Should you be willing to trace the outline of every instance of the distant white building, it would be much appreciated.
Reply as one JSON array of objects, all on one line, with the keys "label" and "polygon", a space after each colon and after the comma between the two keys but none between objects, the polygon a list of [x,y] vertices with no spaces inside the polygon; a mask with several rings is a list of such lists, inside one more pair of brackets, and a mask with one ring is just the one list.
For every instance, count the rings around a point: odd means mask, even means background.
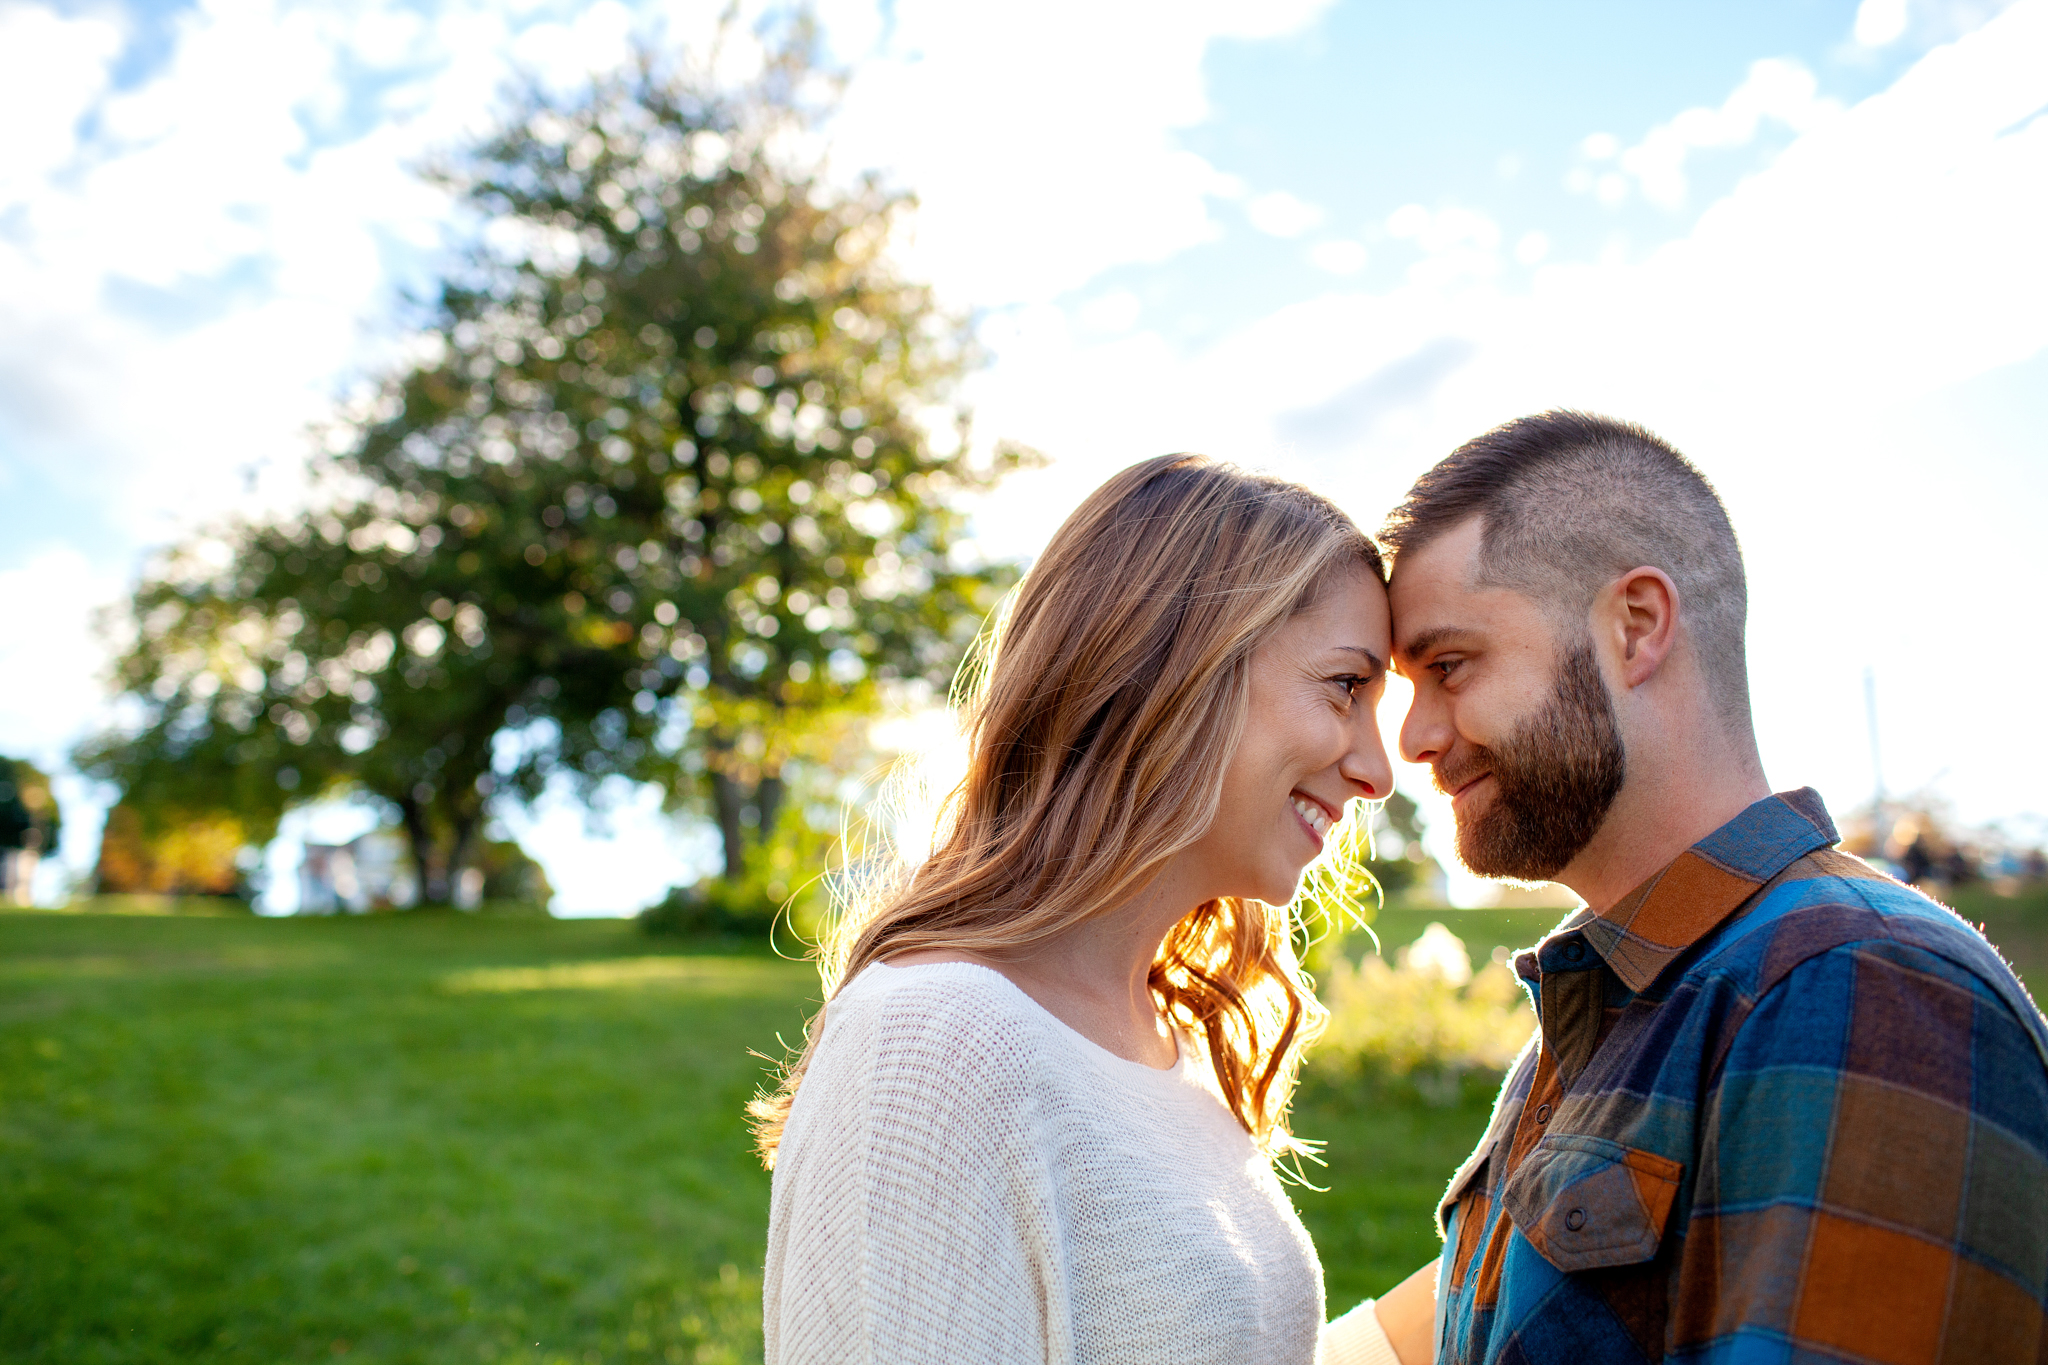
[{"label": "distant white building", "polygon": [[0,848],[0,904],[27,906],[32,904],[34,878],[39,859],[39,850],[32,848]]},{"label": "distant white building", "polygon": [[375,907],[410,905],[417,897],[417,886],[403,841],[392,831],[380,829],[343,844],[305,843],[299,874],[299,914],[363,913]]}]

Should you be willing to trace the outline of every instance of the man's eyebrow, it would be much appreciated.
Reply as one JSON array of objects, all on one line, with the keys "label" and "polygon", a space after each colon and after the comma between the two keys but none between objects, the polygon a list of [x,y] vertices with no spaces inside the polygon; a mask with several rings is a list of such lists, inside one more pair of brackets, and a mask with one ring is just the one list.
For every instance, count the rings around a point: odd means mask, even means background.
[{"label": "man's eyebrow", "polygon": [[1467,628],[1451,625],[1430,628],[1419,632],[1404,643],[1397,645],[1396,652],[1399,656],[1410,659],[1418,658],[1448,641],[1468,637],[1471,633]]}]

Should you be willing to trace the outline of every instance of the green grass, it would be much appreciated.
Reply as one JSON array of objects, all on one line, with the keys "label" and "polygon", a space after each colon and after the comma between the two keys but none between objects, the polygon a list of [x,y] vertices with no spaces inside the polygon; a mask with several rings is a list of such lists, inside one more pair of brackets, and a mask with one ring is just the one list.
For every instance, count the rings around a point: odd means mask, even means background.
[{"label": "green grass", "polygon": [[0,1358],[28,1361],[522,1361],[715,1361],[759,1358],[758,1285],[768,1184],[747,1150],[740,1109],[762,1072],[748,1048],[775,1051],[777,1034],[794,1037],[816,979],[801,965],[743,956],[682,961],[621,925],[398,917],[292,921],[11,915],[0,917]]},{"label": "green grass", "polygon": [[[817,988],[808,967],[758,956],[706,955],[636,935],[630,925],[424,915],[275,921],[239,917],[0,914],[0,1360],[23,1361],[673,1362],[759,1359],[758,1292],[769,1183],[749,1154],[740,1111],[779,1035],[793,1039]],[[1295,1129],[1327,1143],[1327,1168],[1306,1168],[1329,1191],[1295,1195],[1323,1256],[1333,1312],[1386,1287],[1435,1254],[1432,1204],[1486,1119],[1489,1087],[1475,1077],[1449,1103],[1433,1104],[1403,1085],[1307,1083]],[[1482,958],[1493,944],[1522,945],[1555,922],[1554,912],[1386,911],[1378,928],[1391,949],[1441,918]],[[2048,893],[2022,901],[1958,898],[2037,984],[2048,982]]]}]

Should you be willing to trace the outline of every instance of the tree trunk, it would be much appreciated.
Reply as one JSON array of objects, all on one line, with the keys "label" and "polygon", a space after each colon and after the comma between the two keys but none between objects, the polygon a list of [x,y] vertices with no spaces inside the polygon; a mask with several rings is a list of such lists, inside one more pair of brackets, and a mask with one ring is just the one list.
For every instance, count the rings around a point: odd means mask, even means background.
[{"label": "tree trunk", "polygon": [[451,902],[459,892],[461,878],[474,857],[476,838],[483,820],[479,813],[464,818],[457,823],[453,845],[448,858],[447,880]]},{"label": "tree trunk", "polygon": [[763,775],[756,790],[755,803],[758,812],[759,822],[756,828],[756,842],[765,843],[771,838],[786,793],[785,782],[777,775]]},{"label": "tree trunk", "polygon": [[713,767],[710,774],[716,817],[722,840],[724,859],[722,877],[728,881],[738,881],[744,874],[745,850],[742,817],[744,794],[739,783],[723,772]]},{"label": "tree trunk", "polygon": [[417,883],[417,904],[445,904],[448,898],[446,873],[438,868],[425,811],[419,802],[409,797],[399,802],[402,823],[415,867]]}]

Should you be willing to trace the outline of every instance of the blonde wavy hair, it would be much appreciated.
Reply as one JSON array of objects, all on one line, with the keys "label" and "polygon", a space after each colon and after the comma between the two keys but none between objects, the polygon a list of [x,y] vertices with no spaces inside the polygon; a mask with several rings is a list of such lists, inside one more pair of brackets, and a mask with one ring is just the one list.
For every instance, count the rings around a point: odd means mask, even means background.
[{"label": "blonde wavy hair", "polygon": [[[1127,902],[1170,858],[1206,833],[1219,804],[1222,776],[1243,731],[1253,651],[1348,569],[1385,577],[1378,547],[1332,504],[1301,486],[1185,453],[1148,460],[1114,475],[1066,520],[978,643],[956,686],[970,745],[967,773],[947,798],[932,851],[919,867],[864,885],[825,933],[818,951],[826,1001],[871,963],[914,950],[953,949],[1000,960]],[[1326,1018],[1293,951],[1296,918],[1284,908],[1229,896],[1193,906],[1165,937],[1148,977],[1161,1017],[1198,1041],[1231,1112],[1269,1155],[1300,1148],[1285,1123],[1302,1051]],[[770,1168],[819,1031],[814,1017],[802,1051],[774,1089],[748,1105],[759,1154]]]}]

